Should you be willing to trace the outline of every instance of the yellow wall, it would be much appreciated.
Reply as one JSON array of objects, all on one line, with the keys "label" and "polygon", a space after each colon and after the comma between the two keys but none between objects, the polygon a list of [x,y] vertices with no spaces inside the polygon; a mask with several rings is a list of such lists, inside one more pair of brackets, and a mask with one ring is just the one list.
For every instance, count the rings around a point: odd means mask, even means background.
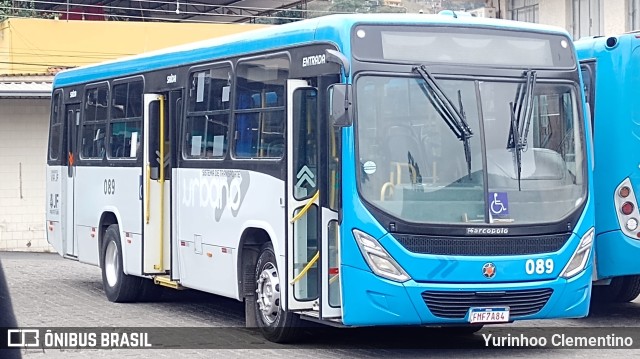
[{"label": "yellow wall", "polygon": [[50,68],[80,66],[167,47],[254,29],[267,25],[245,24],[210,24],[110,21],[74,21],[39,19],[8,19],[0,23],[0,74],[47,73]]}]

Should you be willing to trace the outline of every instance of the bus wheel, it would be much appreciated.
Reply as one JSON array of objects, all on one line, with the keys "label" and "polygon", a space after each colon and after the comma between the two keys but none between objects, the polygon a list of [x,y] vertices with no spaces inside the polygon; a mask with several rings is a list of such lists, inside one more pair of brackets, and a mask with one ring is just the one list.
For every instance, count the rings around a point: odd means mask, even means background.
[{"label": "bus wheel", "polygon": [[142,302],[154,302],[159,301],[162,297],[164,292],[164,288],[160,285],[156,285],[153,280],[154,279],[149,279],[141,278],[140,282],[141,285],[139,291],[138,289],[138,294],[137,301]]},{"label": "bus wheel", "polygon": [[622,287],[620,291],[615,298],[617,303],[618,302],[622,303],[627,302],[631,302],[635,300],[640,294],[640,276],[624,276],[622,283]]},{"label": "bus wheel", "polygon": [[295,340],[298,336],[300,319],[296,314],[284,311],[281,298],[285,293],[280,287],[280,279],[275,256],[272,244],[269,242],[262,246],[261,252],[257,261],[255,272],[256,292],[255,308],[257,325],[265,338],[272,342],[283,343]]},{"label": "bus wheel", "polygon": [[102,276],[105,293],[109,301],[114,302],[131,302],[136,300],[138,295],[138,290],[141,284],[140,278],[124,274],[123,270],[122,249],[119,232],[119,227],[116,223],[108,227],[105,233],[102,251]]},{"label": "bus wheel", "polygon": [[618,295],[622,291],[623,281],[623,277],[613,277],[609,285],[595,285],[592,287],[591,302],[594,304],[605,305],[610,304],[617,301]]}]

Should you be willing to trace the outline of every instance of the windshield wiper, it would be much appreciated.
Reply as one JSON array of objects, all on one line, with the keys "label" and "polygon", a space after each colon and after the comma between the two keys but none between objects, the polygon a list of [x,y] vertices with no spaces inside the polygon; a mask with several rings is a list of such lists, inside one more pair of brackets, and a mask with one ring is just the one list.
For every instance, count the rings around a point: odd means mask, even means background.
[{"label": "windshield wiper", "polygon": [[458,96],[459,108],[456,108],[451,100],[438,85],[433,77],[424,65],[413,67],[413,71],[417,72],[425,81],[426,87],[421,84],[419,85],[437,112],[458,139],[463,142],[466,162],[467,166],[469,179],[471,179],[471,153],[469,140],[473,134],[467,122],[462,102],[461,90],[458,90]]},{"label": "windshield wiper", "polygon": [[522,152],[527,149],[527,139],[533,111],[533,105],[534,89],[537,77],[536,71],[528,70],[522,75],[526,78],[526,83],[518,85],[515,102],[509,102],[511,121],[511,128],[506,149],[513,149],[517,170],[518,189],[521,191],[521,167],[522,169],[521,156]]}]

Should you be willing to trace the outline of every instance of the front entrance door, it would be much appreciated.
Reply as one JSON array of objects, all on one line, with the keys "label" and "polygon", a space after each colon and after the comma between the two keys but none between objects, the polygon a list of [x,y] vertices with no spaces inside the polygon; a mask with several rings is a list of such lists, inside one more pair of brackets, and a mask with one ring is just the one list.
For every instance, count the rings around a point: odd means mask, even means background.
[{"label": "front entrance door", "polygon": [[330,159],[335,158],[337,142],[332,128],[327,125],[327,121],[318,119],[319,110],[318,89],[308,86],[305,80],[288,80],[288,121],[291,125],[288,129],[287,174],[288,220],[287,262],[288,310],[305,311],[309,314],[324,319],[337,318],[341,316],[338,252],[338,225],[336,207],[330,204],[335,198],[335,188],[336,168],[329,165]]}]

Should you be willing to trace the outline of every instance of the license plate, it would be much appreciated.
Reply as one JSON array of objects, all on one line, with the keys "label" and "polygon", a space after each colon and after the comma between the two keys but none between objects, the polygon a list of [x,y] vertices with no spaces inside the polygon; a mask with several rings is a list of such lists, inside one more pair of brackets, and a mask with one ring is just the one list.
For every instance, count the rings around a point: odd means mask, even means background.
[{"label": "license plate", "polygon": [[469,311],[468,319],[470,323],[494,323],[509,322],[509,307],[472,307]]}]

